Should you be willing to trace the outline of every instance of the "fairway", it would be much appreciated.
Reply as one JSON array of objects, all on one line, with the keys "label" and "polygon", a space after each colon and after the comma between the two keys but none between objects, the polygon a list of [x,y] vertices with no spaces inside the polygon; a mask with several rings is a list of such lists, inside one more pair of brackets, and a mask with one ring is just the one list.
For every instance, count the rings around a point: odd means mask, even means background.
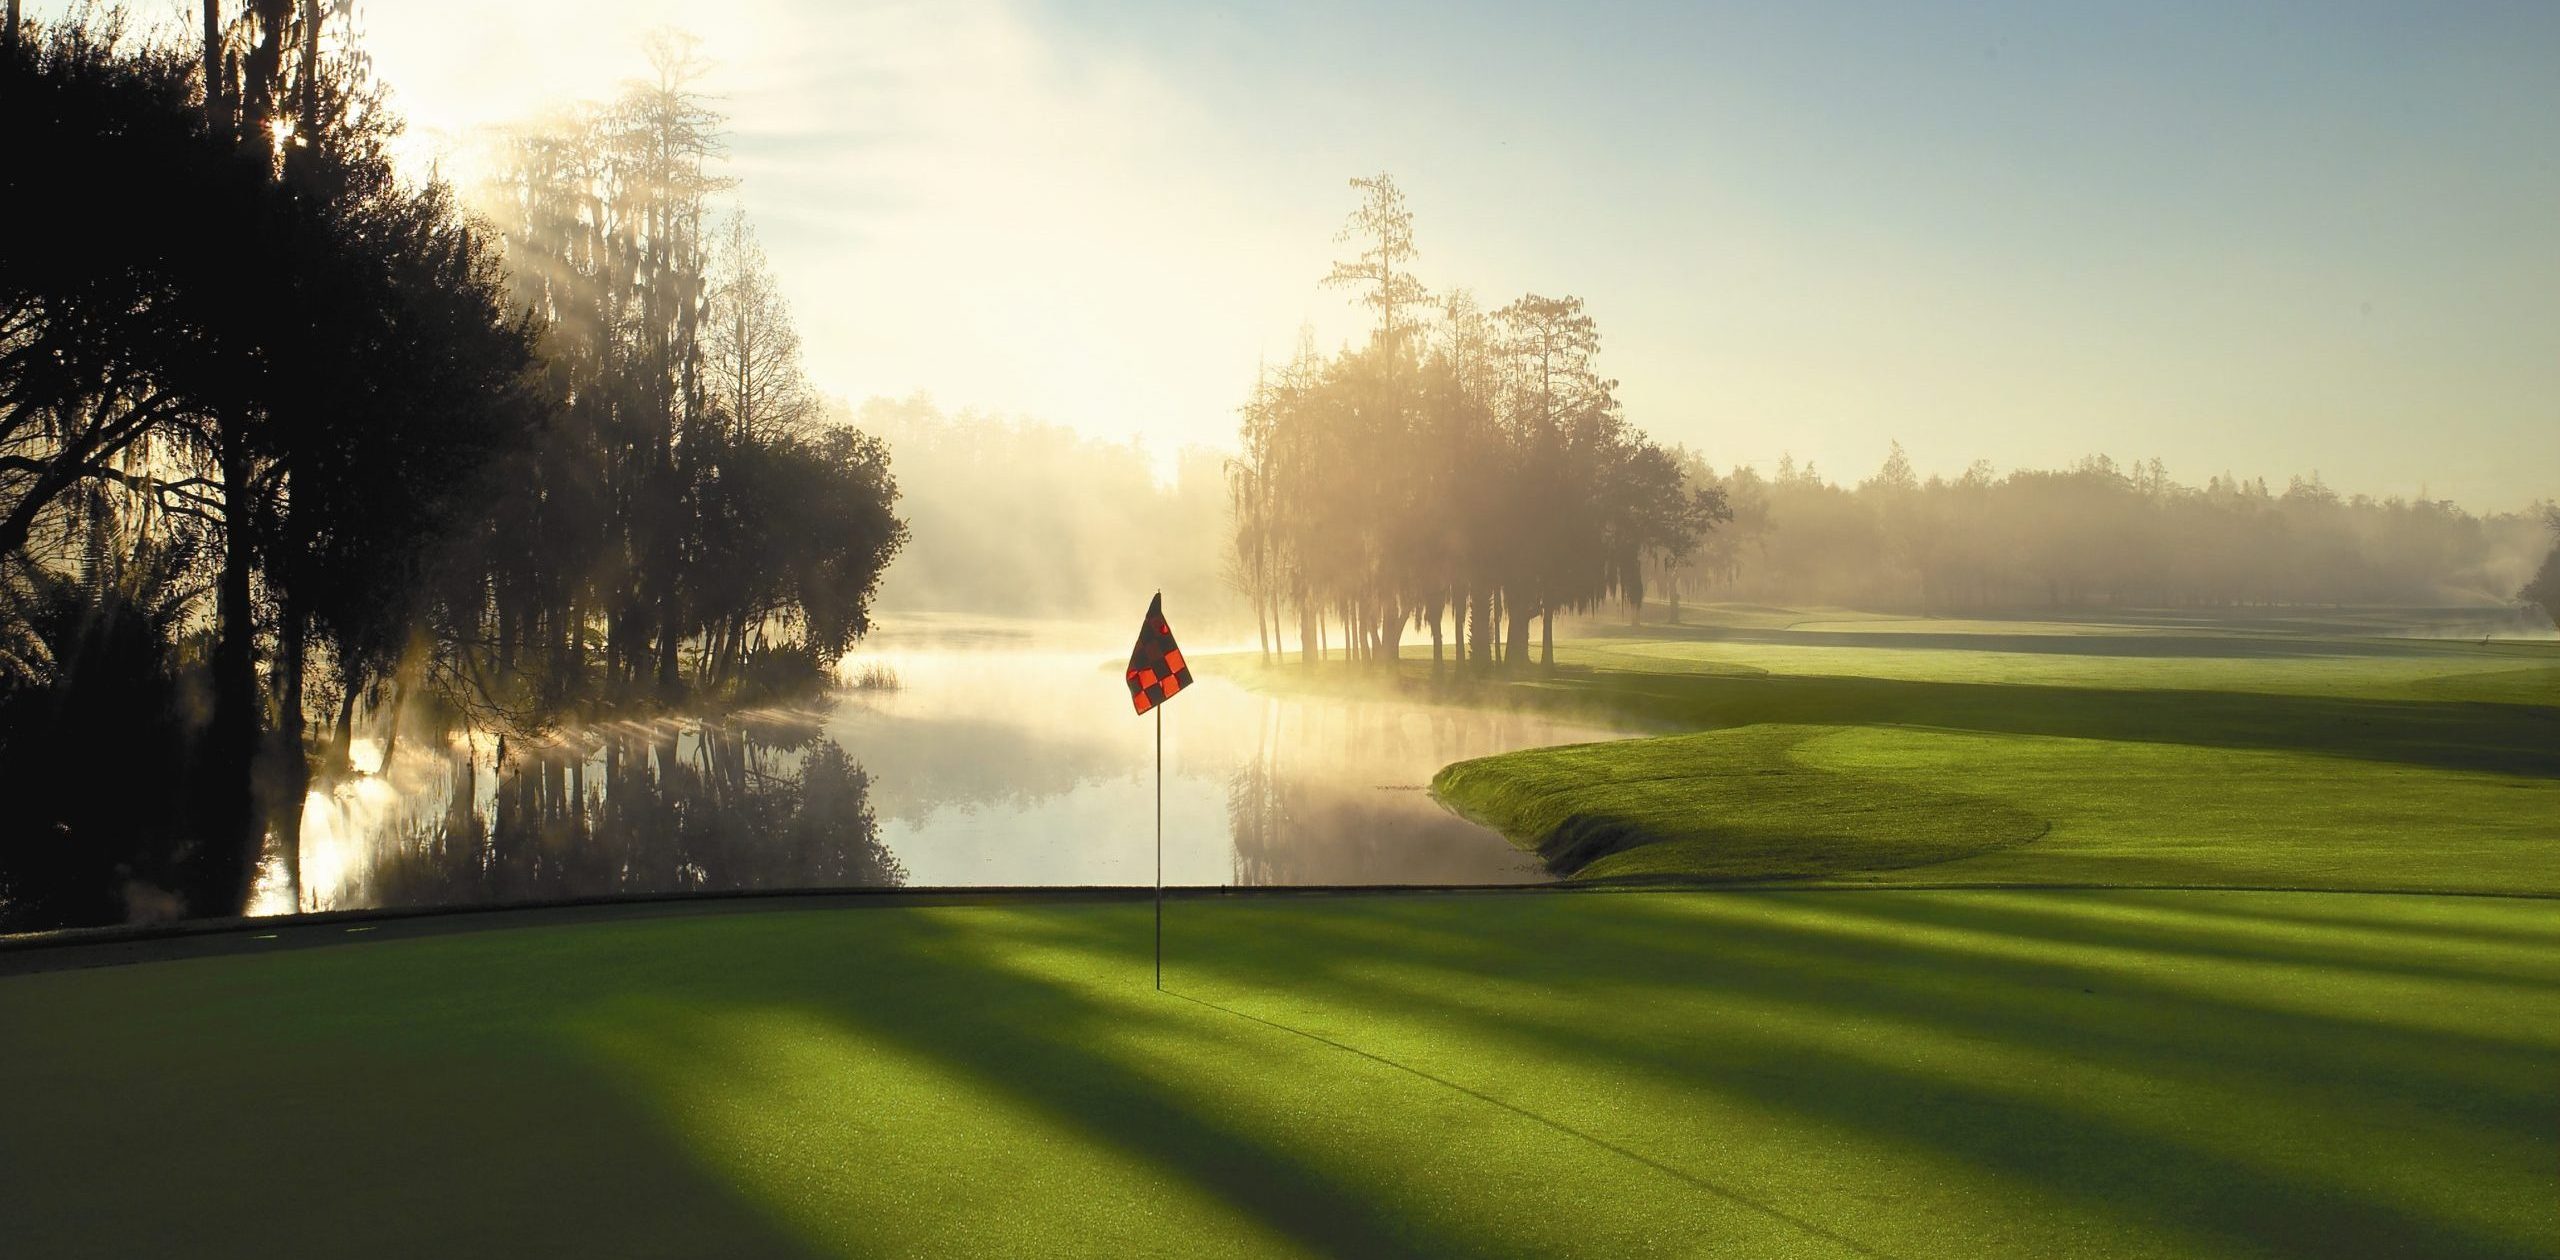
[{"label": "fairway", "polygon": [[[1780,627],[1769,611],[1704,610],[1704,626],[1618,628],[1559,644],[1559,670],[1464,680],[1407,655],[1404,690],[1458,704],[1535,707],[1679,734],[1504,754],[1450,766],[1433,783],[1445,802],[1539,852],[1558,873],[1587,880],[2172,886],[2560,893],[2560,643],[2401,638],[2377,615],[2267,621],[1959,622],[1802,614]],[[1364,685],[1358,671],[1241,665],[1263,686],[1336,690]]]},{"label": "fairway", "polygon": [[1878,891],[1317,896],[1176,901],[1166,993],[1150,991],[1144,904],[950,906],[717,914],[459,934],[0,978],[0,1210],[18,1258],[95,1254],[1164,1254],[2538,1256],[2560,1247],[2553,1172],[2560,1163],[2560,919],[2546,902],[2271,893]]}]

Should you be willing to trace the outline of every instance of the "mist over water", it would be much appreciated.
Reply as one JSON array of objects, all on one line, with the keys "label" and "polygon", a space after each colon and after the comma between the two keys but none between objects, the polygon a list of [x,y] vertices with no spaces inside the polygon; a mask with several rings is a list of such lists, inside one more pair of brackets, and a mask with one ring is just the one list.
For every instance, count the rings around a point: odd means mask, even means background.
[{"label": "mist over water", "polygon": [[[846,687],[818,708],[565,731],[537,747],[483,738],[410,741],[380,771],[314,794],[303,813],[303,910],[494,903],[561,898],[805,887],[1147,885],[1155,879],[1156,718],[1133,716],[1121,674],[1126,636],[1106,626],[922,615],[882,628],[839,672],[886,685]],[[1168,884],[1197,886],[1527,882],[1548,877],[1533,857],[1440,806],[1426,787],[1447,762],[1518,748],[1610,738],[1622,732],[1528,715],[1440,707],[1398,699],[1282,698],[1253,693],[1223,678],[1213,649],[1192,647],[1197,684],[1163,709],[1163,877]],[[271,855],[253,912],[293,910],[279,855]]]}]

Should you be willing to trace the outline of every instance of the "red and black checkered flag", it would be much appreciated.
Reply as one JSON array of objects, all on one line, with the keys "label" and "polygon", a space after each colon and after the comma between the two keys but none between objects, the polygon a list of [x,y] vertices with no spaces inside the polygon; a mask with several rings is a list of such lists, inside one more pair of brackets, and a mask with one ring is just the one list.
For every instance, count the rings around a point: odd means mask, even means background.
[{"label": "red and black checkered flag", "polygon": [[1125,674],[1136,712],[1142,716],[1192,683],[1192,677],[1182,654],[1162,613],[1160,592],[1150,603]]}]

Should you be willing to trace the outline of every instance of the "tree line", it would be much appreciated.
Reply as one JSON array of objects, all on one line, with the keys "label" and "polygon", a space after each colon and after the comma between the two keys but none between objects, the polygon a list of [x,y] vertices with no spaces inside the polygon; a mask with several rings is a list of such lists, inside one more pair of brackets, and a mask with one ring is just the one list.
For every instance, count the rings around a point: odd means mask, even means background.
[{"label": "tree line", "polygon": [[1322,280],[1353,291],[1378,317],[1365,342],[1326,356],[1305,341],[1292,361],[1258,381],[1242,411],[1239,455],[1230,463],[1229,581],[1252,607],[1264,657],[1282,653],[1287,622],[1295,620],[1301,658],[1312,663],[1339,647],[1347,661],[1394,661],[1409,627],[1428,630],[1434,661],[1479,670],[1552,662],[1553,618],[1623,596],[1641,603],[1648,566],[1687,555],[1727,512],[1718,488],[1686,484],[1674,456],[1626,422],[1612,381],[1598,371],[1599,326],[1579,298],[1530,294],[1487,312],[1463,289],[1434,297],[1411,267],[1417,256],[1411,209],[1389,175],[1351,180],[1360,198],[1339,239],[1358,248]]},{"label": "tree line", "polygon": [[2094,455],[2067,469],[1999,472],[1979,461],[1961,476],[1920,478],[1898,442],[1875,473],[1845,486],[1787,458],[1767,477],[1747,465],[1720,473],[1690,451],[1678,455],[1686,484],[1722,494],[1733,518],[1690,557],[1655,568],[1654,586],[1671,594],[1952,612],[2001,608],[2118,605],[2169,608],[2229,608],[2282,605],[2480,605],[2537,597],[2519,591],[2547,546],[2539,512],[2473,514],[2446,500],[2341,494],[2313,472],[2276,489],[2265,479],[2216,474],[2199,485],[2178,482],[2158,458],[2128,465]]},{"label": "tree line", "polygon": [[[552,721],[804,682],[866,628],[870,595],[903,537],[885,446],[813,421],[787,316],[745,221],[712,216],[719,122],[690,86],[700,66],[674,38],[653,48],[655,77],[584,113],[588,127],[520,143],[503,215],[474,217],[444,183],[402,178],[388,156],[400,127],[338,7],[307,0],[204,1],[201,41],[133,37],[113,11],[21,23],[12,5],[0,65],[10,121],[0,175],[11,218],[0,232],[0,783],[16,802],[0,829],[0,918],[21,927],[240,910],[270,845],[294,880],[301,807],[315,780],[345,774],[359,717],[396,743],[404,710],[537,729]],[[106,767],[141,789],[97,790]]]}]

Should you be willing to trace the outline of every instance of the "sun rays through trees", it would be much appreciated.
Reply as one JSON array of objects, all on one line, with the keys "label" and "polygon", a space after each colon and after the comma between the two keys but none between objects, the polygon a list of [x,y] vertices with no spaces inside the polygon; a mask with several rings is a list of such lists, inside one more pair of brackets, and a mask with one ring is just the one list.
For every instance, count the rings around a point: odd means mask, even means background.
[{"label": "sun rays through trees", "polygon": [[295,884],[301,808],[316,779],[346,775],[358,720],[381,725],[391,747],[404,709],[512,732],[611,709],[772,697],[811,687],[868,625],[870,597],[904,537],[885,444],[817,418],[785,302],[743,215],[716,216],[723,121],[694,87],[703,63],[681,35],[652,39],[647,73],[612,101],[515,134],[501,177],[468,215],[449,186],[398,174],[387,149],[402,127],[340,7],[262,0],[229,12],[207,3],[202,44],[130,36],[112,11],[15,26],[0,65],[13,115],[6,195],[18,212],[0,242],[0,703],[7,749],[109,759],[119,731],[143,732],[167,816],[99,811],[81,778],[34,783],[0,850],[0,903],[33,926],[241,909],[270,850]]}]

